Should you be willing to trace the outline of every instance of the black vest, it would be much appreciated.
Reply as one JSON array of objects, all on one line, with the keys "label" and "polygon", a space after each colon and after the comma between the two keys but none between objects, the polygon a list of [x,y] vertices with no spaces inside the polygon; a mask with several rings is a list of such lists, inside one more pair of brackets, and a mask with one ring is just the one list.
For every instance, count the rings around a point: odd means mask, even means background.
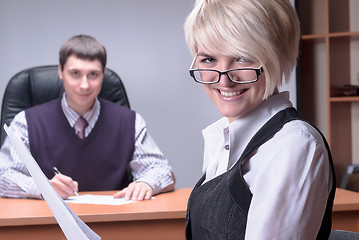
[{"label": "black vest", "polygon": [[55,175],[52,168],[56,166],[61,172],[79,182],[79,191],[86,191],[115,190],[121,189],[127,186],[131,180],[131,176],[129,170],[129,163],[133,156],[135,139],[135,113],[128,109],[102,99],[99,99],[101,106],[100,115],[94,127],[88,137],[82,140],[76,135],[74,130],[70,125],[61,108],[61,100],[59,99],[40,105],[36,106],[25,111],[28,127],[30,150],[45,175],[50,179]]},{"label": "black vest", "polygon": [[[205,175],[201,178],[194,188],[189,198],[186,219],[186,240],[225,240],[244,239],[246,230],[247,216],[252,197],[252,194],[243,177],[241,169],[241,162],[256,149],[264,143],[274,134],[282,128],[285,123],[294,120],[298,120],[307,121],[293,108],[288,108],[281,111],[271,118],[253,137],[246,147],[237,163],[227,172],[201,185],[205,179]],[[317,238],[318,239],[328,239],[331,231],[331,215],[336,186],[334,168],[329,147],[324,137],[316,127],[316,129],[322,136],[327,149],[331,168],[331,172],[333,179],[332,189],[328,198],[325,212]]]}]

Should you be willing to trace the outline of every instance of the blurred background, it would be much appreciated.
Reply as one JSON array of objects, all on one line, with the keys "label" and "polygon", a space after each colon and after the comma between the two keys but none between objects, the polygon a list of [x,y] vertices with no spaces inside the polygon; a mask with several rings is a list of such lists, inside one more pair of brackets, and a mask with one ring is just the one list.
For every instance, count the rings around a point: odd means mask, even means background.
[{"label": "blurred background", "polygon": [[[203,148],[202,129],[221,117],[216,108],[208,98],[200,85],[195,83],[189,76],[188,71],[192,59],[184,38],[183,25],[186,17],[193,7],[194,0],[153,0],[149,1],[127,0],[104,0],[100,1],[92,0],[60,1],[38,0],[25,1],[21,0],[0,0],[0,7],[0,101],[2,101],[4,90],[10,78],[18,72],[26,68],[43,65],[58,64],[58,54],[60,46],[71,36],[79,34],[88,34],[94,36],[105,45],[108,55],[108,62],[107,67],[115,71],[121,78],[125,86],[132,109],[140,113],[146,120],[150,133],[166,156],[174,170],[177,180],[176,188],[193,187],[202,174],[202,158]],[[296,102],[295,78],[285,88],[290,90],[292,101]]]}]

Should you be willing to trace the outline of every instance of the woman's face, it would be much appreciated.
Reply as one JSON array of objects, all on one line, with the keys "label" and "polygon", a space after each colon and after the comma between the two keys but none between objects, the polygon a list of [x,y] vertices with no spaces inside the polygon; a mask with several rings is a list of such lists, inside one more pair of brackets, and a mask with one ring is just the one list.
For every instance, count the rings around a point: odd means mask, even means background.
[{"label": "woman's face", "polygon": [[[219,82],[212,84],[203,84],[205,91],[217,107],[221,114],[228,118],[230,122],[240,118],[257,107],[262,102],[266,87],[264,74],[261,74],[256,82],[250,83],[240,84],[232,82],[229,80],[227,75],[222,74]],[[197,68],[204,69],[213,69],[221,71],[225,71],[230,69],[243,68],[257,68],[261,66],[249,59],[235,57],[233,56],[229,56],[218,53],[213,54],[199,47],[197,57]]]}]

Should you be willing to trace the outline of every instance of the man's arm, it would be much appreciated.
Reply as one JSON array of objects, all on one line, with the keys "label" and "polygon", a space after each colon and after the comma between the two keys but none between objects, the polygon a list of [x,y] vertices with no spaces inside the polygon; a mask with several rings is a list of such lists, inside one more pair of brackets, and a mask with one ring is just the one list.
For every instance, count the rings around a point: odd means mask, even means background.
[{"label": "man's arm", "polygon": [[[25,198],[37,198],[42,199],[41,195],[36,185],[16,151],[14,147],[7,137],[6,137],[3,145],[0,150],[0,197]],[[27,127],[24,110],[16,115],[10,126],[14,130],[19,133],[21,138],[27,146],[29,146],[28,137]]]},{"label": "man's arm", "polygon": [[174,189],[175,179],[172,169],[169,165],[167,160],[148,132],[144,119],[138,114],[136,114],[135,146],[135,150],[130,165],[134,179],[134,182],[132,183],[126,188],[114,195],[114,197],[124,197],[127,199],[142,200],[151,198],[152,195],[167,191],[170,191]]}]

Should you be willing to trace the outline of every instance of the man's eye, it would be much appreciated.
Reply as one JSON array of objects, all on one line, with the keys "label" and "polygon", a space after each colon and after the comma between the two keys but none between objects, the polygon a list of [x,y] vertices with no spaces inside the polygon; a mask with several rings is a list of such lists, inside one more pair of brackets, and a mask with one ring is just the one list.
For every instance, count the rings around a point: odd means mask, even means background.
[{"label": "man's eye", "polygon": [[75,77],[79,77],[80,73],[79,75],[79,72],[75,71],[73,72],[71,72],[71,76]]},{"label": "man's eye", "polygon": [[95,79],[100,75],[96,72],[91,72],[88,76],[89,79]]}]

